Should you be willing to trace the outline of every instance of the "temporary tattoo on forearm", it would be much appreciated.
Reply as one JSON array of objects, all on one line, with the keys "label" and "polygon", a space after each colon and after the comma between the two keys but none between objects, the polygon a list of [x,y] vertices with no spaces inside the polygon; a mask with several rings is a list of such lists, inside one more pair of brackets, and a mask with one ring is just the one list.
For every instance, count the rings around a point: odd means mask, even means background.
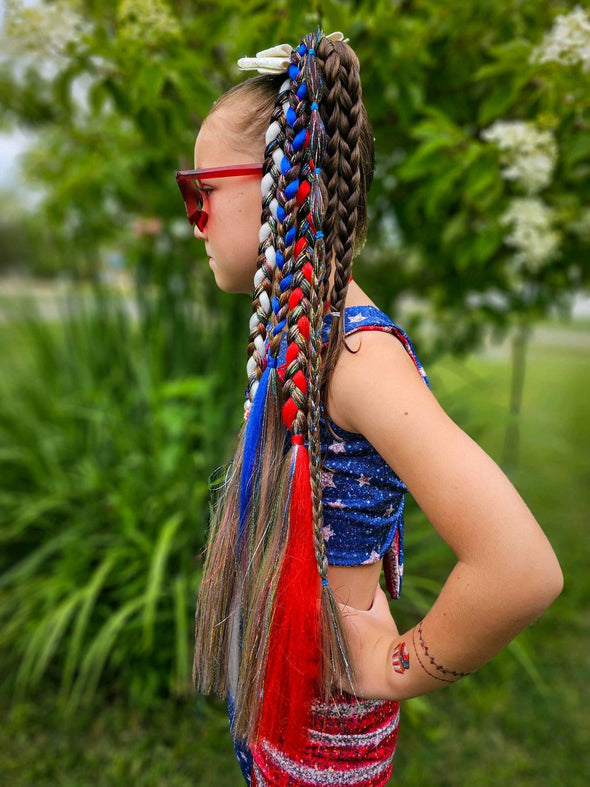
[{"label": "temporary tattoo on forearm", "polygon": [[[461,672],[445,668],[444,666],[437,664],[435,660],[431,655],[423,637],[423,621],[417,627],[418,640],[419,648],[416,643],[416,629],[414,629],[413,636],[413,645],[419,663],[422,668],[429,676],[446,683],[452,683],[461,678],[471,674],[466,672]],[[421,658],[419,650],[423,653]]]},{"label": "temporary tattoo on forearm", "polygon": [[405,642],[402,642],[395,647],[392,656],[392,665],[395,672],[402,674],[410,667],[410,657]]}]

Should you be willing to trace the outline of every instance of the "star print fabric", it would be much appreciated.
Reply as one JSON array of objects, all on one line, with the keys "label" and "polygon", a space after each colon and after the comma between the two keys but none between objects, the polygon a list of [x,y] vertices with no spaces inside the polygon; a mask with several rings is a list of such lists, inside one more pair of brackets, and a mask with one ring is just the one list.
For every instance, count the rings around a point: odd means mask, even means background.
[{"label": "star print fabric", "polygon": [[[322,493],[324,508],[324,536],[329,564],[346,566],[375,563],[381,559],[390,548],[394,549],[400,580],[403,566],[403,514],[406,486],[363,435],[349,432],[337,426],[324,412],[321,425],[322,454],[324,461],[322,476]],[[390,333],[400,340],[427,384],[426,375],[406,334],[382,312],[373,306],[356,306],[345,309],[345,337],[360,331],[378,330]],[[323,339],[327,341],[331,325],[331,315],[327,315],[323,327]]]},{"label": "star print fabric", "polygon": [[328,423],[337,437],[330,433],[325,420],[322,426],[324,469],[322,476],[322,494],[324,509],[324,536],[329,564],[349,566],[374,563],[380,560],[391,545],[397,531],[401,529],[406,486],[362,435],[346,432],[328,419]]},{"label": "star print fabric", "polygon": [[[351,566],[374,563],[382,559],[390,548],[395,552],[398,596],[403,566],[403,514],[406,486],[363,435],[348,432],[335,424],[324,412],[321,421],[321,437],[323,468],[321,481],[324,510],[324,522],[323,531],[329,565]],[[428,380],[408,336],[375,306],[366,305],[345,308],[345,337],[361,331],[377,330],[392,334],[401,342],[427,384]],[[327,313],[323,323],[322,340],[327,343],[333,317]],[[284,348],[278,363],[284,363]]]}]

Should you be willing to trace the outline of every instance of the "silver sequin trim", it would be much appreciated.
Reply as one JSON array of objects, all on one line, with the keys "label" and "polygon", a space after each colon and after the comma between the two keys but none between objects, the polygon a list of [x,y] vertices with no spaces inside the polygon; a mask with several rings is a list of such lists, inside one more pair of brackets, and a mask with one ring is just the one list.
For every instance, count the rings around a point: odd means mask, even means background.
[{"label": "silver sequin trim", "polygon": [[[349,770],[320,770],[297,763],[266,742],[262,742],[263,747],[270,758],[286,773],[291,776],[313,785],[357,785],[380,776],[389,769],[394,755],[389,756],[385,761],[353,768]],[[255,764],[256,775],[258,779],[258,769]]]},{"label": "silver sequin trim", "polygon": [[266,782],[262,773],[255,761],[253,764],[253,771],[256,778],[256,787],[267,787],[267,782]]},{"label": "silver sequin trim", "polygon": [[343,704],[339,704],[336,702],[327,702],[315,701],[312,706],[313,712],[324,716],[345,718],[354,716],[360,718],[376,710],[387,702],[383,700],[371,700],[361,699],[355,700],[351,695],[350,702]]},{"label": "silver sequin trim", "polygon": [[381,727],[375,730],[365,733],[352,734],[348,733],[334,734],[310,730],[310,736],[311,738],[328,746],[353,746],[357,747],[370,746],[376,746],[380,743],[398,727],[399,723],[399,710],[396,715]]}]

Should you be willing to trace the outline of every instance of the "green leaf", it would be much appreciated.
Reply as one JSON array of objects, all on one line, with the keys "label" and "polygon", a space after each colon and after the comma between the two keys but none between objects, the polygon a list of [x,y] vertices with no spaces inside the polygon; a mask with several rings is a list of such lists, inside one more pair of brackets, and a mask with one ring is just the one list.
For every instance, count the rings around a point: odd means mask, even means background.
[{"label": "green leaf", "polygon": [[116,82],[111,78],[104,79],[104,89],[111,96],[118,111],[124,115],[128,115],[130,110],[130,102],[125,90]]},{"label": "green leaf", "polygon": [[490,53],[496,60],[479,68],[472,77],[473,81],[496,80],[500,77],[504,77],[508,73],[516,71],[520,71],[524,68],[530,70],[529,61],[532,49],[532,45],[528,40],[522,39],[514,39],[504,44],[491,48]]},{"label": "green leaf", "polygon": [[175,673],[173,681],[173,687],[176,694],[181,695],[185,693],[190,683],[191,670],[192,650],[189,646],[189,629],[187,617],[187,601],[190,597],[188,584],[185,576],[177,576],[174,581],[175,641]]},{"label": "green leaf", "polygon": [[522,666],[536,687],[541,693],[546,694],[550,693],[550,688],[541,675],[534,661],[528,651],[525,645],[523,635],[513,640],[508,644],[507,648],[510,652]]},{"label": "green leaf", "polygon": [[172,515],[163,525],[153,552],[145,595],[145,605],[143,615],[143,643],[146,650],[151,651],[153,647],[154,635],[154,628],[157,602],[160,595],[163,591],[162,584],[165,566],[172,546],[174,537],[179,526],[184,520],[183,514],[179,512]]},{"label": "green leaf", "polygon": [[109,91],[106,88],[104,82],[100,81],[95,81],[95,82],[88,91],[88,98],[93,114],[98,115],[102,109],[108,96]]},{"label": "green leaf", "polygon": [[121,631],[130,618],[138,612],[146,601],[142,595],[130,600],[110,616],[94,638],[82,662],[79,674],[69,699],[68,705],[71,711],[79,706],[83,698],[85,702],[89,702],[94,694],[107,659],[111,656],[114,644]]},{"label": "green leaf", "polygon": [[446,136],[442,136],[437,138],[431,139],[418,147],[415,152],[411,154],[399,168],[396,173],[399,178],[404,181],[411,181],[440,170],[441,168],[446,166],[447,160],[445,154],[451,146],[451,140]]},{"label": "green leaf", "polygon": [[441,242],[443,246],[452,246],[457,240],[466,234],[468,226],[468,220],[467,215],[463,210],[451,217],[446,223],[441,238]]},{"label": "green leaf", "polygon": [[116,564],[117,556],[116,552],[110,552],[98,567],[88,583],[82,590],[82,601],[69,642],[66,659],[63,667],[61,693],[64,698],[70,691],[74,674],[79,666],[78,662],[84,636],[98,597],[108,576]]},{"label": "green leaf", "polygon": [[568,168],[586,159],[590,159],[590,134],[585,134],[581,133],[575,135],[564,148],[561,154],[565,163]]},{"label": "green leaf", "polygon": [[62,638],[81,599],[81,591],[75,591],[65,598],[59,606],[47,614],[29,637],[28,644],[23,657],[22,662],[17,674],[15,689],[18,697],[22,697],[26,690],[35,687],[43,676],[51,658],[55,652]]}]

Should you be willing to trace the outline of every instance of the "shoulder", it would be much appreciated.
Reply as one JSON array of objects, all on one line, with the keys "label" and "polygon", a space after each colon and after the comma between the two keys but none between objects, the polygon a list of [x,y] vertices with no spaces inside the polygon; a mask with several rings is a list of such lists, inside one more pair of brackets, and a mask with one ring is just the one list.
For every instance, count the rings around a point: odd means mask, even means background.
[{"label": "shoulder", "polygon": [[431,398],[426,385],[427,380],[423,369],[417,358],[409,337],[356,286],[351,284],[351,290],[347,299],[344,323],[346,345],[342,350],[331,377],[328,405],[331,417],[336,423],[349,431],[365,433],[361,427],[368,409],[373,409],[381,401],[387,402],[390,417],[396,408],[396,402],[401,408],[407,396],[422,399],[424,394]]},{"label": "shoulder", "polygon": [[402,330],[389,321],[380,323],[369,330],[360,328],[356,331],[347,333],[346,345],[339,356],[331,379],[328,406],[331,417],[337,424],[350,431],[366,434],[367,419],[385,418],[390,419],[406,414],[409,406],[414,410],[433,398],[427,386],[422,368],[416,359],[410,342]]}]

